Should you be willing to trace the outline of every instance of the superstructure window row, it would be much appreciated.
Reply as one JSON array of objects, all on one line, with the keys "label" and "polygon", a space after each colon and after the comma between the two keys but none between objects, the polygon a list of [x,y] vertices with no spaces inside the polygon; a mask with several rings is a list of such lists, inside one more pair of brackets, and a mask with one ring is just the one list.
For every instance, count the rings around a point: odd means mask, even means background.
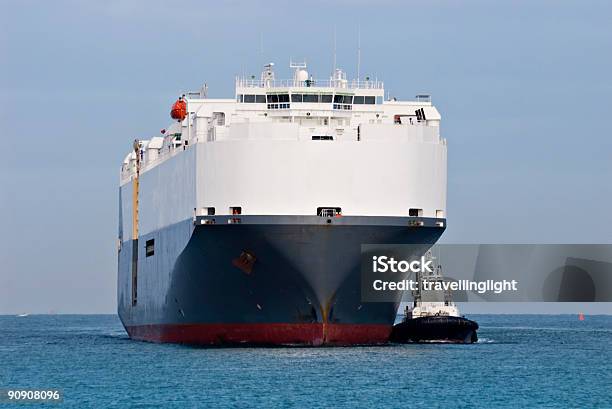
[{"label": "superstructure window row", "polygon": [[268,94],[267,97],[267,102],[270,103],[288,103],[289,101],[289,94]]},{"label": "superstructure window row", "polygon": [[353,103],[354,104],[376,104],[376,97],[374,96],[354,96]]},{"label": "superstructure window row", "polygon": [[348,104],[376,104],[376,96],[361,96],[343,95],[321,94],[270,94],[266,95],[246,94],[237,94],[237,101],[241,103],[287,103],[291,102],[306,103],[330,103],[347,105]]},{"label": "superstructure window row", "polygon": [[283,93],[281,94],[267,94],[267,109],[290,109],[289,97],[289,93]]},{"label": "superstructure window row", "polygon": [[333,94],[291,94],[291,102],[316,103],[332,103]]},{"label": "superstructure window row", "polygon": [[334,99],[333,100],[334,104],[352,104],[352,100],[353,96],[351,95],[334,95]]},{"label": "superstructure window row", "polygon": [[288,109],[290,108],[290,104],[288,103],[270,103],[272,104],[267,104],[267,108],[270,109]]},{"label": "superstructure window row", "polygon": [[237,101],[241,103],[266,103],[266,95],[240,94],[237,97]]},{"label": "superstructure window row", "polygon": [[242,102],[255,102],[260,103],[267,102],[267,109],[291,109],[290,103],[333,103],[332,108],[340,110],[352,110],[352,104],[376,104],[378,99],[374,96],[357,96],[341,94],[300,93],[275,93],[264,95],[240,95]]}]

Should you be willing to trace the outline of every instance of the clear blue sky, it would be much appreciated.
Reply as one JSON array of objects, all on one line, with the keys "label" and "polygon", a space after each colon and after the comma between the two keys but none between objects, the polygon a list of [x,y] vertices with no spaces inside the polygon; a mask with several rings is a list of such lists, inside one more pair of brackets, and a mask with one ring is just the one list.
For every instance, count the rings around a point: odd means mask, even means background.
[{"label": "clear blue sky", "polygon": [[206,80],[212,97],[232,97],[234,76],[242,72],[258,74],[262,61],[275,61],[281,76],[289,76],[288,58],[306,58],[314,76],[327,77],[331,69],[334,25],[337,32],[338,64],[355,74],[357,31],[361,25],[362,73],[383,79],[391,95],[406,99],[423,92],[430,93],[443,116],[442,132],[449,145],[448,227],[445,242],[496,243],[611,243],[612,161],[612,2],[449,2],[329,1],[294,2],[118,1],[0,1],[0,123],[3,131],[0,173],[0,313],[31,312],[115,312],[118,167],[134,138],[147,138],[167,126],[169,107],[179,92],[198,88]]}]

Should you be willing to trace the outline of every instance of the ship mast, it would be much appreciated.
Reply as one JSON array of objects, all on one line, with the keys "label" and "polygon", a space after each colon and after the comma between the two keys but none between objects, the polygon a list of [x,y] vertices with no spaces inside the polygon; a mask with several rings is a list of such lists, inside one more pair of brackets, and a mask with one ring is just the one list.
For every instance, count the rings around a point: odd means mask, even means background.
[{"label": "ship mast", "polygon": [[132,195],[132,273],[132,304],[133,306],[137,304],[137,281],[138,259],[138,247],[139,225],[139,179],[141,162],[140,153],[140,142],[135,139],[133,146],[136,159],[136,171],[133,178]]}]

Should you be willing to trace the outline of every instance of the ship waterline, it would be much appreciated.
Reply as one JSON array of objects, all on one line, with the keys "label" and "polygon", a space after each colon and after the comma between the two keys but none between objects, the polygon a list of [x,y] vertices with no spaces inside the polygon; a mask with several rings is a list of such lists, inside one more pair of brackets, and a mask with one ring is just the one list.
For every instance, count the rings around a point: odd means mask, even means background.
[{"label": "ship waterline", "polygon": [[170,324],[126,326],[128,333],[131,338],[145,341],[217,346],[222,345],[233,346],[332,346],[371,345],[382,345],[387,343],[392,329],[392,325],[378,324],[344,324],[322,323],[271,323],[267,324],[253,323],[244,324]]}]

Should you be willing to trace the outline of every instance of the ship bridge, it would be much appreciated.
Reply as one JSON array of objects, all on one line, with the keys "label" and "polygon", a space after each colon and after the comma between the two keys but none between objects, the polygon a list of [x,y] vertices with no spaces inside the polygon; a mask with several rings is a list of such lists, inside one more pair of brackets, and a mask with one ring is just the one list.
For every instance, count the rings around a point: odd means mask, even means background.
[{"label": "ship bridge", "polygon": [[291,110],[283,113],[292,116],[312,114],[311,110],[324,111],[331,111],[326,115],[342,114],[342,111],[361,110],[368,110],[370,105],[382,104],[384,95],[383,82],[376,80],[372,80],[368,77],[364,81],[358,80],[347,81],[345,72],[336,68],[333,77],[327,80],[314,80],[306,70],[306,64],[291,64],[290,66],[296,69],[292,80],[276,80],[274,75],[273,64],[267,64],[264,68],[260,79],[240,77],[236,79],[236,102],[244,104],[260,104],[268,110]]},{"label": "ship bridge", "polygon": [[[336,68],[331,78],[324,80],[314,79],[309,73],[305,63],[289,63],[294,72],[293,79],[276,79],[273,62],[265,65],[259,78],[242,76],[235,79],[235,99],[209,99],[206,85],[199,90],[185,93],[180,99],[185,102],[185,116],[168,127],[163,134],[140,142],[143,148],[142,161],[143,171],[198,142],[211,142],[225,140],[246,140],[257,139],[306,141],[304,140],[354,141],[391,138],[407,134],[419,140],[444,142],[439,136],[440,114],[432,104],[430,96],[426,94],[417,95],[413,101],[399,101],[395,98],[385,98],[384,82],[369,78],[348,80],[344,71]],[[135,155],[133,151],[124,159],[121,181],[128,181],[134,172]]]}]

